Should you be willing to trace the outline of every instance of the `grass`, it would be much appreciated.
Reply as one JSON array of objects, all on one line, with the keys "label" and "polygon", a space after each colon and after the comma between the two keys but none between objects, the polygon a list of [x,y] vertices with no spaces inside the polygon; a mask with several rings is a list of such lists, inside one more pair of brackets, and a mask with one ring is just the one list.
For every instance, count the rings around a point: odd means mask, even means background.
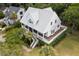
[{"label": "grass", "polygon": [[[74,56],[72,55],[77,56],[79,56],[79,32],[75,32],[75,33],[68,35],[56,45],[54,46],[54,50],[55,49],[57,54],[59,55],[57,56]],[[30,52],[25,53],[25,55],[32,56],[38,56],[39,54],[39,49],[42,49],[40,48],[35,48]]]},{"label": "grass", "polygon": [[[56,55],[56,54],[60,56],[69,56],[69,55],[72,56],[72,55],[78,56],[79,55],[79,32],[75,32],[75,33],[68,35],[64,38],[60,42],[54,46],[54,49],[55,51],[54,51],[55,53],[52,53],[52,55],[54,56],[54,54]],[[0,46],[1,48],[0,48],[0,51],[2,51],[2,52],[6,52],[6,54],[5,55],[7,55],[7,54],[10,55],[11,54],[11,51],[9,51],[13,49],[14,52],[13,53],[15,53],[16,51],[17,50],[17,55],[20,55],[18,54],[18,51],[21,51],[16,49],[20,49],[18,48],[19,47],[19,45],[18,46],[17,45],[15,46],[13,45],[13,46],[9,44],[8,46],[6,44],[4,46],[3,45],[1,46],[1,43]],[[40,50],[41,49],[41,47],[36,47],[36,48],[32,49],[32,51],[28,52],[24,51],[23,55],[25,55],[25,56],[42,56],[42,54],[39,53]],[[9,32],[11,31],[11,34],[15,32],[15,34],[11,36],[8,35],[9,38],[15,35],[16,33],[14,29],[14,32],[12,30],[9,30]],[[9,49],[9,48],[7,48],[10,45],[13,48]],[[2,48],[4,48],[3,50]],[[16,37],[17,38],[17,36]],[[17,48],[15,49],[15,48]],[[10,34],[10,33],[9,34]],[[61,39],[61,38],[60,39]],[[9,40],[9,39],[8,40]],[[11,42],[10,43],[11,43]],[[40,44],[41,45],[41,44]],[[14,47],[13,47],[14,46]],[[52,47],[52,46],[51,46]],[[7,49],[8,49],[8,50]],[[6,50],[7,50],[7,51]],[[22,51],[21,52],[22,52]]]},{"label": "grass", "polygon": [[75,32],[74,34],[66,36],[59,44],[54,47],[56,51],[57,51],[59,55],[63,55],[66,56],[67,54],[67,56],[71,55],[69,56],[75,55],[75,56],[79,55],[79,32]]},{"label": "grass", "polygon": [[34,50],[33,48],[31,52],[24,52],[24,55],[27,56],[39,56],[39,49],[38,48],[34,48]]}]

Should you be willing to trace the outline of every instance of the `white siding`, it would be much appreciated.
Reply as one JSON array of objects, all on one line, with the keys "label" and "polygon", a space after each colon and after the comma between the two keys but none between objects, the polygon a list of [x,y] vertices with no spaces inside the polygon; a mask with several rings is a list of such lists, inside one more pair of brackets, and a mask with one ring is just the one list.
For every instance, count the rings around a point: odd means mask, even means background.
[{"label": "white siding", "polygon": [[[60,29],[60,27],[57,27],[58,25],[61,26],[61,22],[59,18],[56,14],[55,12],[54,15],[51,19],[52,19],[49,23],[47,27],[45,32],[48,32],[47,35],[48,38],[49,36],[54,34],[56,31]],[[54,29],[54,31],[51,35],[51,29],[53,31]],[[56,24],[55,22],[56,19]],[[52,26],[51,24],[52,21]]]},{"label": "white siding", "polygon": [[[25,10],[21,8],[20,9],[17,14],[17,19],[21,19],[21,16],[25,15],[24,14]],[[21,15],[20,16],[20,12],[23,12],[23,14]]]}]

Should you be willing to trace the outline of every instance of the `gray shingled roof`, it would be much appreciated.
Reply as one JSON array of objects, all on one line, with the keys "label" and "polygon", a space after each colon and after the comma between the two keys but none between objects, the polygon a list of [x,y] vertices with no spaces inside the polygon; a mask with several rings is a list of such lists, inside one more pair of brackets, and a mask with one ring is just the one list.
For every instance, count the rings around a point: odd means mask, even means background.
[{"label": "gray shingled roof", "polygon": [[[26,12],[24,16],[23,17],[20,22],[26,25],[27,25],[32,28],[40,32],[40,33],[44,33],[44,32],[48,25],[50,21],[51,19],[52,21],[52,18],[55,12],[50,8],[46,9],[47,10],[35,8],[29,7]],[[39,15],[39,20],[38,24],[34,25],[29,23],[27,19],[28,19],[28,14],[33,12],[40,12],[38,13]],[[51,12],[51,10],[52,10],[52,11]]]},{"label": "gray shingled roof", "polygon": [[6,11],[5,14],[6,16],[10,16],[13,12],[17,13],[20,9],[20,7],[9,6],[11,7],[7,8],[10,10],[8,11]]},{"label": "gray shingled roof", "polygon": [[9,8],[10,12],[14,12],[13,11],[17,13],[20,9],[20,7],[18,7],[10,6]]}]

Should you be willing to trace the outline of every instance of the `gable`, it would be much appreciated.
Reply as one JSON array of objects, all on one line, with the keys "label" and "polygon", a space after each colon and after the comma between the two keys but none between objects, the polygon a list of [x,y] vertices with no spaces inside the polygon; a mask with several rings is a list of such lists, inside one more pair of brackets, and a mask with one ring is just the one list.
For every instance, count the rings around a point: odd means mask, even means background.
[{"label": "gable", "polygon": [[31,20],[35,26],[38,20],[39,20],[39,16],[38,12],[31,12],[33,13],[29,13],[30,18],[31,16]]}]

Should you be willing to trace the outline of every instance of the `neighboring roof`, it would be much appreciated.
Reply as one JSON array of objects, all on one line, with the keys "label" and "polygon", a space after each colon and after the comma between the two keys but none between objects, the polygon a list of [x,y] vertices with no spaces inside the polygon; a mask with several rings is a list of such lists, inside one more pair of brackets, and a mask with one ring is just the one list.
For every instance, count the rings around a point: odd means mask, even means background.
[{"label": "neighboring roof", "polygon": [[[20,22],[26,25],[27,25],[32,28],[40,32],[40,33],[44,33],[44,32],[47,27],[49,23],[52,19],[55,14],[53,13],[55,13],[52,9],[52,8],[41,9],[29,7],[26,12],[24,16],[23,17]],[[29,15],[30,12],[31,14],[35,12],[39,12],[38,13],[39,18],[38,18],[39,20],[38,24],[34,25],[29,23],[27,19],[28,19]],[[34,16],[34,15],[33,14],[33,16]]]},{"label": "neighboring roof", "polygon": [[[17,13],[20,9],[20,7],[18,7],[10,6],[5,13],[6,16],[10,16],[13,12]],[[8,12],[8,10],[9,10],[9,11]]]},{"label": "neighboring roof", "polygon": [[13,11],[17,13],[20,9],[20,7],[18,7],[10,6],[9,8],[10,12],[14,12]]},{"label": "neighboring roof", "polygon": [[7,8],[5,7],[0,6],[0,11],[3,11]]}]

